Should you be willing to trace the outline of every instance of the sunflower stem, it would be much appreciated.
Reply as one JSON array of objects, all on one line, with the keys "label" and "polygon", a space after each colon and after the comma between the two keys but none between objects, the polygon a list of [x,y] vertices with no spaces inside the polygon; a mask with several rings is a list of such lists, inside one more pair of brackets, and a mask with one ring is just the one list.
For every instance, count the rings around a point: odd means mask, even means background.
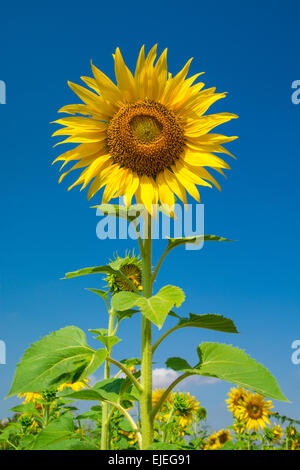
[{"label": "sunflower stem", "polygon": [[[102,407],[102,418],[101,441],[101,450],[108,450],[109,446],[108,438],[109,432],[109,420],[107,419],[109,414],[109,407],[108,403],[103,402]],[[114,309],[109,309],[109,315],[108,336],[112,336],[114,328],[115,313]],[[111,354],[111,348],[107,348],[107,358],[105,362],[104,375],[104,379],[110,378],[110,363],[109,359]]]},{"label": "sunflower stem", "polygon": [[[153,438],[153,424],[151,416],[152,406],[152,326],[150,321],[142,315],[142,337],[141,346],[142,350],[141,355],[141,379],[143,390],[141,394],[141,416],[142,438],[142,449],[146,449],[152,444]],[[149,298],[152,294],[152,267],[151,263],[152,257],[151,215],[144,216],[146,231],[144,239],[143,250],[141,254],[142,258],[142,274],[143,296]]]}]

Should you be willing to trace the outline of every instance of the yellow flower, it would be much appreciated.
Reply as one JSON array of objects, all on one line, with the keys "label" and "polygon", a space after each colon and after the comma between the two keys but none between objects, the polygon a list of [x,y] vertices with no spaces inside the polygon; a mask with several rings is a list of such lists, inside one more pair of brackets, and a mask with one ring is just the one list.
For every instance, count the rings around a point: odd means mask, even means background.
[{"label": "yellow flower", "polygon": [[295,439],[292,441],[291,450],[297,450],[299,445],[299,441],[296,439]]},{"label": "yellow flower", "polygon": [[[155,407],[160,400],[162,396],[166,390],[165,388],[157,388],[159,389],[155,389],[152,393],[152,406]],[[173,399],[171,393],[164,401],[164,403],[160,409],[161,413],[164,409],[165,412],[167,409],[167,404],[173,405]]]},{"label": "yellow flower", "polygon": [[204,450],[214,450],[221,447],[221,445],[218,437],[218,433],[215,433],[208,437],[206,445],[204,446]]},{"label": "yellow flower", "polygon": [[228,409],[235,415],[239,407],[244,401],[246,396],[246,392],[244,388],[240,387],[236,387],[238,388],[232,388],[230,392],[228,394],[229,398],[225,401],[228,403]]},{"label": "yellow flower", "polygon": [[231,434],[229,430],[223,429],[217,433],[217,436],[221,446],[223,446],[227,441],[232,440]]},{"label": "yellow flower", "polygon": [[80,144],[54,160],[63,162],[62,168],[70,162],[76,162],[69,170],[61,175],[60,182],[71,170],[84,169],[78,178],[69,188],[82,184],[82,189],[91,183],[88,193],[88,199],[94,196],[100,189],[104,188],[102,203],[107,203],[112,198],[124,196],[126,205],[130,206],[133,195],[152,214],[152,205],[160,202],[168,207],[171,214],[175,201],[174,193],[186,204],[186,191],[199,202],[200,198],[196,185],[211,187],[211,183],[220,189],[219,183],[215,179],[205,168],[209,168],[223,174],[223,169],[230,169],[229,165],[214,153],[232,154],[221,145],[236,138],[209,132],[219,125],[237,117],[231,113],[205,114],[209,107],[218,100],[225,97],[227,93],[216,93],[215,88],[203,89],[204,83],[194,83],[201,73],[187,79],[191,58],[179,73],[174,76],[167,71],[167,48],[155,62],[157,45],[145,57],[144,46],[140,50],[134,75],[127,67],[118,48],[113,56],[115,65],[116,84],[92,64],[94,78],[82,77],[83,82],[93,91],[69,82],[70,87],[84,103],[64,106],[59,111],[71,115],[55,121],[64,127],[55,132],[54,136],[68,136],[62,143]]},{"label": "yellow flower", "polygon": [[252,430],[259,431],[259,428],[263,429],[267,425],[265,424],[270,424],[268,417],[271,413],[270,408],[273,408],[272,402],[264,399],[264,397],[256,393],[247,392],[243,402],[236,412],[237,417],[242,421],[245,422],[246,428],[250,431]]},{"label": "yellow flower", "polygon": [[175,393],[173,395],[175,415],[179,416],[178,417],[179,424],[184,428],[188,425],[192,425],[196,411],[200,408],[200,403],[193,397],[188,393]]},{"label": "yellow flower", "polygon": [[30,402],[36,403],[39,400],[43,400],[43,398],[41,394],[37,393],[30,392],[28,393],[24,393],[18,394],[18,397],[21,398],[25,397],[25,401],[24,399],[23,403],[26,404]]},{"label": "yellow flower", "polygon": [[279,442],[283,436],[284,434],[284,433],[280,425],[278,423],[273,429],[274,441]]},{"label": "yellow flower", "polygon": [[78,391],[82,389],[85,389],[87,385],[86,385],[89,381],[89,379],[83,379],[82,381],[78,381],[73,383],[65,383],[61,384],[58,388],[58,391],[61,391],[65,389],[66,388],[70,388],[75,391]]}]

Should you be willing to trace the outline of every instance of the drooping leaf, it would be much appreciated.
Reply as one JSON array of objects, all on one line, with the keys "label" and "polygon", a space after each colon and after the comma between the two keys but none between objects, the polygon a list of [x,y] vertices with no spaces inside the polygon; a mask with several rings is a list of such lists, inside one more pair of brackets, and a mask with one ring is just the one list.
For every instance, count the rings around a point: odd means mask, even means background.
[{"label": "drooping leaf", "polygon": [[116,316],[118,320],[118,322],[122,321],[122,320],[131,318],[134,314],[138,313],[138,310],[132,309],[127,309],[129,310],[120,311],[116,311]]},{"label": "drooping leaf", "polygon": [[74,382],[87,377],[95,371],[102,364],[106,357],[106,351],[103,349],[96,351],[87,345],[85,334],[82,330],[74,326],[69,326],[52,333],[31,345],[25,352],[16,370],[12,386],[8,396],[12,396],[19,393],[34,392],[39,392],[45,389],[55,387],[65,382]]},{"label": "drooping leaf", "polygon": [[215,377],[256,392],[264,396],[281,401],[288,401],[282,393],[276,380],[266,368],[248,356],[244,351],[230,345],[206,342],[199,345],[197,351],[199,358],[199,362],[195,367],[191,368],[184,367],[176,370],[181,370],[190,374],[201,375],[211,377]]},{"label": "drooping leaf", "polygon": [[62,279],[68,279],[80,276],[92,274],[99,274],[103,273],[108,274],[119,274],[119,271],[115,270],[110,266],[108,265],[103,265],[105,266],[89,267],[80,269],[73,272],[66,273],[64,278]]},{"label": "drooping leaf", "polygon": [[89,288],[87,288],[85,289],[96,294],[102,298],[105,302],[108,302],[108,292],[104,290]]},{"label": "drooping leaf", "polygon": [[179,328],[188,327],[194,327],[201,328],[223,332],[230,333],[238,333],[234,322],[230,319],[218,314],[203,314],[201,315],[190,313],[188,318],[183,318],[179,321],[178,326]]},{"label": "drooping leaf", "polygon": [[135,306],[139,307],[143,315],[161,329],[168,314],[174,306],[179,307],[185,299],[185,295],[181,289],[175,286],[168,285],[164,287],[155,295],[149,298],[146,298],[131,292],[121,292],[114,295],[112,299],[112,306],[118,310],[124,310]]}]

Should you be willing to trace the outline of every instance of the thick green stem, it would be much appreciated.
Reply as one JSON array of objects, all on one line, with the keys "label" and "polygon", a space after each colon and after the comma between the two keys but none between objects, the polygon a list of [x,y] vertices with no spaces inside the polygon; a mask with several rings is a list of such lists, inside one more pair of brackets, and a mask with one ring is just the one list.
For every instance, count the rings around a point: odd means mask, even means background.
[{"label": "thick green stem", "polygon": [[[109,411],[109,405],[105,401],[102,405],[102,418],[101,441],[101,450],[109,450],[109,444],[108,439],[109,431],[108,433],[109,425],[108,417]],[[115,311],[112,308],[109,312],[108,336],[112,335],[114,328]],[[105,361],[104,380],[110,378],[110,361],[108,359]],[[107,357],[110,358],[111,352],[111,348],[107,350]]]},{"label": "thick green stem", "polygon": [[[151,322],[142,315],[142,336],[141,369],[141,379],[143,390],[141,394],[141,416],[142,438],[142,448],[147,449],[152,444],[153,438],[153,423],[151,418],[152,404],[152,333]],[[145,218],[146,231],[145,236],[142,256],[143,266],[142,276],[143,294],[147,298],[152,296],[152,268],[151,261],[152,257],[151,220],[151,215],[148,214]]]}]

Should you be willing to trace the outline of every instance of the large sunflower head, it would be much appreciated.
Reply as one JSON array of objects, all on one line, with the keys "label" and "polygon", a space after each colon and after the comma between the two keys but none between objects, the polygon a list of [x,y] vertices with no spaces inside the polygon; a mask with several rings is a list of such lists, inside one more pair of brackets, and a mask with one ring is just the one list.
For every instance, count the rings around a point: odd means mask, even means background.
[{"label": "large sunflower head", "polygon": [[270,424],[269,417],[271,414],[271,408],[273,408],[272,401],[268,400],[265,400],[263,396],[256,393],[247,392],[246,396],[243,402],[239,408],[236,412],[237,417],[243,422],[245,423],[246,427],[249,431],[253,430],[258,432],[260,427],[262,429],[268,424]]},{"label": "large sunflower head", "polygon": [[211,183],[220,189],[219,185],[206,168],[218,171],[223,174],[223,170],[231,167],[214,153],[232,154],[221,145],[236,138],[209,132],[218,125],[238,116],[227,113],[204,115],[209,107],[218,100],[225,97],[226,93],[216,93],[215,88],[203,89],[203,82],[195,83],[200,74],[187,78],[191,59],[175,77],[167,71],[167,49],[163,52],[156,62],[156,45],[145,57],[144,46],[140,51],[134,74],[127,68],[118,47],[114,55],[116,84],[92,64],[94,78],[82,77],[83,82],[93,91],[72,83],[68,84],[84,103],[65,106],[59,110],[72,116],[60,119],[54,122],[65,126],[53,134],[68,136],[62,143],[80,144],[75,148],[64,153],[54,160],[63,162],[62,167],[71,162],[77,162],[66,172],[61,175],[60,182],[71,170],[84,169],[69,189],[82,183],[82,189],[91,183],[88,193],[89,199],[104,187],[102,203],[107,203],[111,198],[123,196],[128,207],[134,195],[138,203],[144,204],[148,211],[152,214],[152,205],[160,202],[171,209],[175,202],[175,194],[186,204],[186,191],[200,202],[200,197],[196,185],[211,187]]}]

